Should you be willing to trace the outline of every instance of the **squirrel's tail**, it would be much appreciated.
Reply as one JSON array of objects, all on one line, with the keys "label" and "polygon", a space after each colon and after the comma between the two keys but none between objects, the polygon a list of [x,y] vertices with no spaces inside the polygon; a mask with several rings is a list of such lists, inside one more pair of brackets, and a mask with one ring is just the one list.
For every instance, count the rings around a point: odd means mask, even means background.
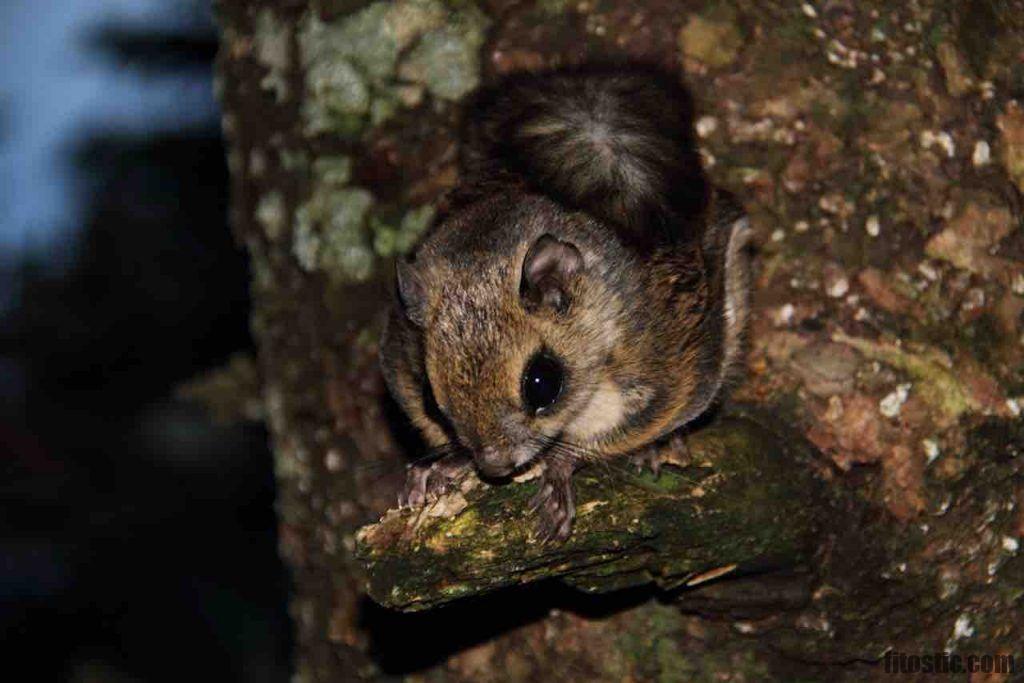
[{"label": "squirrel's tail", "polygon": [[469,175],[486,178],[501,174],[512,176],[574,209],[584,210],[620,226],[645,241],[676,240],[691,235],[691,229],[706,207],[708,190],[694,142],[691,102],[687,91],[673,79],[652,69],[612,67],[554,71],[544,74],[513,77],[478,95],[469,112],[468,144],[462,161]]}]

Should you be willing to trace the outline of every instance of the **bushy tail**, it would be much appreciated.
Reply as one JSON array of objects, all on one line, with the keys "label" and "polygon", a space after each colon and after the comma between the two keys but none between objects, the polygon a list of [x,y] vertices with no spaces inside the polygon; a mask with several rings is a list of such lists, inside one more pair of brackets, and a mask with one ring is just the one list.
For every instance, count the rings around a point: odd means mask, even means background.
[{"label": "bushy tail", "polygon": [[643,242],[675,241],[691,236],[706,205],[708,190],[693,140],[691,101],[685,89],[671,78],[651,69],[614,67],[570,70],[514,77],[478,95],[468,114],[468,142],[463,161],[469,175],[484,178],[507,173],[574,209],[586,211],[621,227]]}]

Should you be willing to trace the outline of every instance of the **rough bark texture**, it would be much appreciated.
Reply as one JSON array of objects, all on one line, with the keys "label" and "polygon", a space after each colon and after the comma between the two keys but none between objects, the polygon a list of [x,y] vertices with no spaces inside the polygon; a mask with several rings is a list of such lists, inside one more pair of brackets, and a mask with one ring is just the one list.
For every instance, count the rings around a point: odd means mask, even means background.
[{"label": "rough bark texture", "polygon": [[[1021,406],[1024,389],[1024,237],[1019,210],[1024,173],[1024,45],[1024,5],[1012,0],[881,2],[501,2],[294,0],[221,0],[220,84],[233,185],[233,229],[250,254],[259,370],[241,373],[262,382],[263,407],[241,406],[234,413],[266,416],[276,452],[282,553],[293,570],[298,681],[335,681],[409,674],[421,680],[760,680],[884,678],[879,662],[886,651],[1016,655],[1024,667],[1024,562],[1017,548],[1024,531]],[[404,532],[412,517],[392,514],[362,537],[369,578],[357,557],[356,531],[391,508],[416,443],[386,399],[376,366],[377,328],[393,256],[409,248],[454,180],[459,101],[479,82],[511,71],[622,56],[658,62],[688,80],[698,104],[697,131],[711,176],[747,205],[760,249],[748,375],[736,397],[759,407],[754,420],[813,443],[818,455],[793,459],[791,482],[776,467],[788,451],[765,447],[763,460],[730,472],[728,459],[710,458],[711,468],[676,471],[654,487],[721,474],[727,496],[704,508],[731,520],[722,528],[697,514],[691,491],[668,511],[648,487],[632,495],[621,472],[586,474],[583,494],[646,520],[599,539],[585,514],[564,568],[525,541],[526,529],[495,506],[519,504],[532,485],[462,492],[469,509]],[[651,531],[652,543],[609,562],[620,577],[676,577],[774,555],[796,564],[767,573],[763,562],[708,583],[666,591],[644,586],[593,597],[549,582],[513,587],[409,616],[385,609],[365,599],[366,580],[377,598],[403,606],[425,606],[445,598],[468,567],[481,590],[533,576],[580,573],[585,584],[596,574],[591,559]],[[480,541],[455,529],[465,519],[522,549],[523,564],[490,570],[466,556]],[[720,422],[702,439],[743,439],[750,422]],[[665,572],[657,568],[687,554],[672,547],[692,531],[698,559]],[[449,575],[414,576],[411,568],[428,566]],[[409,544],[434,529],[435,547]],[[768,522],[754,534],[737,521]],[[803,481],[823,495],[799,497]],[[729,485],[755,476],[751,491]],[[642,574],[623,572],[633,557]]]},{"label": "rough bark texture", "polygon": [[808,466],[810,459],[751,420],[723,419],[693,434],[686,442],[687,454],[666,454],[667,459],[691,463],[679,469],[669,464],[657,476],[606,463],[585,469],[575,477],[578,515],[572,536],[565,543],[543,544],[534,540],[536,519],[527,510],[537,485],[485,486],[474,477],[467,477],[457,492],[419,510],[390,511],[380,523],[360,530],[358,551],[367,569],[369,594],[377,602],[396,609],[424,609],[461,597],[548,578],[560,578],[587,592],[603,592],[653,583],[664,590],[695,586],[722,576],[771,565],[796,566],[812,559],[818,516],[830,508]]}]

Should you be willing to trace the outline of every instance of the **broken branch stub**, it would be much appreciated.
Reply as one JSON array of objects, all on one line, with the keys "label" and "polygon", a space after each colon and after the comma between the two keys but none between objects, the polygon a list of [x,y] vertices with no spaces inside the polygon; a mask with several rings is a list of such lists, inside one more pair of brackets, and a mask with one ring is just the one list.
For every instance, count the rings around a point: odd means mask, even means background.
[{"label": "broken branch stub", "polygon": [[534,537],[535,518],[527,512],[536,481],[488,487],[472,476],[424,509],[388,511],[379,522],[362,528],[357,535],[357,553],[364,567],[369,595],[382,605],[406,611],[422,610],[462,597],[543,579],[558,578],[588,592],[601,592],[651,583],[665,589],[691,586],[758,566],[799,564],[815,547],[817,517],[828,508],[802,440],[780,436],[748,417],[726,417],[686,437],[686,461],[676,452],[667,453],[660,477],[634,471],[625,460],[593,464],[576,474],[577,517],[572,536],[563,544],[541,544]]}]

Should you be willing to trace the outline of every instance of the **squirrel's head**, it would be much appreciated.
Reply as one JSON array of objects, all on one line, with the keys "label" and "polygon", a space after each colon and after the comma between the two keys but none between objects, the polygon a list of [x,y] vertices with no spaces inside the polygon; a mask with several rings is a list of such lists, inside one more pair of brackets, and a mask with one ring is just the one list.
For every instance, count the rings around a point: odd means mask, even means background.
[{"label": "squirrel's head", "polygon": [[416,338],[424,396],[435,403],[450,433],[472,454],[482,474],[504,477],[550,448],[553,440],[583,441],[601,431],[615,428],[622,415],[620,392],[607,390],[620,334],[619,319],[623,300],[620,249],[607,243],[607,234],[592,230],[593,220],[536,196],[520,195],[487,200],[460,210],[436,228],[419,247],[413,260],[398,262],[398,289],[403,322]]}]

